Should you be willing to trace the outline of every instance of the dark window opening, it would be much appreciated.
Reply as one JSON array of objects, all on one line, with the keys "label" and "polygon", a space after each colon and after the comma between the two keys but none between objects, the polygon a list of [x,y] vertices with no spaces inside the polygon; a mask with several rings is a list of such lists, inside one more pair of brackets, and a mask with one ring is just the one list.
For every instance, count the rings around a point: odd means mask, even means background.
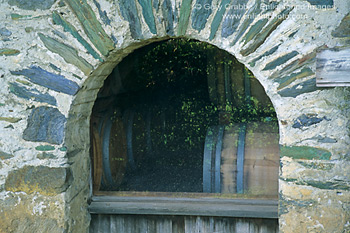
[{"label": "dark window opening", "polygon": [[277,120],[274,109],[262,86],[247,69],[232,56],[208,44],[190,40],[177,39],[152,44],[135,51],[123,60],[106,80],[104,86],[100,91],[93,110],[91,121],[93,176],[93,191],[162,192],[174,192],[240,194],[278,198],[278,171],[279,161]]}]

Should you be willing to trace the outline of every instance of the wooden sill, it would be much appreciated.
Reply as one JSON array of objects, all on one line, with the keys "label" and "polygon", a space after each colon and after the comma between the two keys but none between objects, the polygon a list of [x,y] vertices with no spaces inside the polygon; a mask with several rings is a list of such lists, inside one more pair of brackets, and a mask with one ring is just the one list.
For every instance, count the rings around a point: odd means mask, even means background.
[{"label": "wooden sill", "polygon": [[98,192],[91,200],[88,211],[92,214],[125,214],[148,215],[161,215],[204,216],[231,217],[256,218],[261,218],[278,219],[278,200],[275,198],[268,199],[267,197],[258,199],[241,197],[232,199],[232,194],[230,198],[222,194],[174,193],[147,193],[150,195],[141,195],[146,193],[130,192]]}]

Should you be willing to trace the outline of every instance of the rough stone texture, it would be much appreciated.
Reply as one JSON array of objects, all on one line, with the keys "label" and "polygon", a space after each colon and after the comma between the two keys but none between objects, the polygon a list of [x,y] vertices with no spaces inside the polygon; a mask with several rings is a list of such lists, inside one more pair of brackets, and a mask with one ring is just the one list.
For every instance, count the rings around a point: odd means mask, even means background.
[{"label": "rough stone texture", "polygon": [[247,15],[247,16],[241,24],[241,25],[238,30],[234,40],[233,40],[231,44],[233,45],[237,43],[237,42],[242,36],[246,31],[250,25],[251,25],[255,18],[255,16],[260,14],[262,10],[261,4],[261,0],[256,0],[254,5],[248,10]]},{"label": "rough stone texture", "polygon": [[294,73],[300,69],[302,69],[306,67],[306,66],[310,66],[316,63],[316,51],[317,49],[321,49],[325,46],[320,46],[322,47],[317,48],[311,52],[310,52],[302,57],[293,61],[270,75],[269,78],[273,79],[282,78],[280,77],[291,75],[291,73]]},{"label": "rough stone texture", "polygon": [[64,201],[58,197],[43,197],[36,194],[28,195],[22,194],[10,194],[0,201],[0,232],[39,232],[62,233],[65,229],[64,215]]},{"label": "rough stone texture", "polygon": [[310,126],[319,123],[325,119],[325,117],[321,118],[317,117],[317,115],[312,115],[314,114],[309,115],[303,114],[303,115],[299,117],[294,121],[293,128],[300,128]]},{"label": "rough stone texture", "polygon": [[323,137],[319,135],[320,136],[317,136],[310,139],[313,140],[317,140],[317,142],[324,143],[336,143],[337,141],[336,139],[328,137]]},{"label": "rough stone texture", "polygon": [[110,51],[114,49],[114,43],[111,39],[106,33],[101,24],[97,19],[95,14],[91,8],[90,4],[87,4],[86,0],[66,0],[66,2],[70,7],[73,11],[77,17],[86,34],[90,40],[101,53],[102,55],[107,56]]},{"label": "rough stone texture", "polygon": [[8,153],[4,152],[0,150],[0,159],[3,160],[10,159],[14,157],[14,156]]},{"label": "rough stone texture", "polygon": [[332,36],[337,37],[343,38],[344,37],[350,37],[350,13],[343,18],[339,26],[333,31],[332,32]]},{"label": "rough stone texture", "polygon": [[6,36],[7,37],[12,35],[12,32],[7,29],[8,28],[3,27],[1,28],[0,29],[0,35],[2,36]]},{"label": "rough stone texture", "polygon": [[41,145],[34,148],[39,151],[51,151],[55,150],[55,147],[54,146],[46,145]]},{"label": "rough stone texture", "polygon": [[56,158],[55,155],[54,155],[51,153],[44,153],[46,152],[39,154],[37,156],[38,159],[52,159]]},{"label": "rough stone texture", "polygon": [[197,30],[199,32],[204,29],[205,26],[207,22],[208,17],[212,14],[212,8],[210,7],[208,8],[204,6],[211,6],[212,4],[212,0],[197,0],[195,4],[195,7],[191,15],[192,24],[192,28]]},{"label": "rough stone texture", "polygon": [[1,48],[0,51],[0,56],[4,55],[7,56],[14,56],[19,54],[20,52],[19,50],[6,48]]},{"label": "rough stone texture", "polygon": [[265,68],[262,70],[272,70],[276,68],[276,67],[288,62],[289,60],[293,58],[299,54],[297,51],[293,51],[276,59],[276,60],[269,62],[271,63],[266,64]]},{"label": "rough stone texture", "polygon": [[[281,199],[280,204],[280,211],[285,212],[284,223],[280,229],[284,232],[347,232],[350,230],[348,222],[350,217],[349,212],[350,206],[348,201],[350,197],[349,192],[341,192],[334,190],[335,191],[316,190],[304,185],[294,185],[282,183],[282,187],[286,188],[289,187]],[[296,220],[295,219],[305,218],[305,221],[300,222],[297,226],[292,223]],[[291,201],[291,197],[298,197],[299,200]],[[310,216],[308,219],[303,216]],[[337,216],[335,221],[334,216]],[[335,202],[332,200],[339,200]]]},{"label": "rough stone texture", "polygon": [[36,89],[29,89],[23,86],[21,86],[16,83],[10,83],[9,90],[10,88],[11,93],[12,93],[21,98],[27,99],[27,100],[31,99],[35,101],[43,103],[47,103],[51,105],[56,106],[57,104],[57,102],[55,98],[47,93],[42,93],[40,92]]},{"label": "rough stone texture", "polygon": [[48,36],[42,35],[44,34],[39,33],[38,35],[43,42],[46,47],[51,51],[60,55],[66,62],[74,65],[78,67],[83,73],[87,75],[91,72],[93,68],[91,64],[89,64],[86,60],[79,56],[77,51],[73,48],[72,47],[58,41]]},{"label": "rough stone texture", "polygon": [[39,9],[44,10],[50,9],[56,0],[9,0],[8,3],[13,6],[17,6],[19,8],[27,10],[35,10]]},{"label": "rough stone texture", "polygon": [[16,123],[20,121],[21,120],[23,119],[19,118],[7,117],[0,117],[0,121],[4,121],[12,123]]},{"label": "rough stone texture", "polygon": [[11,71],[12,74],[17,75],[22,75],[26,77],[29,81],[56,91],[71,95],[73,95],[78,91],[79,87],[76,83],[65,78],[63,76],[54,74],[44,70],[42,68],[35,66],[30,67],[30,68],[17,71]]},{"label": "rough stone texture", "polygon": [[166,33],[170,36],[174,36],[175,32],[174,31],[174,26],[175,16],[173,10],[172,5],[170,0],[165,0],[162,5],[162,13],[164,18],[165,24],[165,29]]},{"label": "rough stone texture", "polygon": [[[340,87],[331,89],[315,88],[315,59],[318,49],[348,44],[348,21],[350,2],[346,0],[328,1],[315,0],[301,1],[283,1],[251,0],[244,19],[230,23],[227,17],[229,10],[219,6],[247,1],[212,0],[213,7],[211,14],[194,16],[194,7],[197,1],[154,0],[150,11],[150,1],[68,0],[50,6],[48,10],[40,10],[40,1],[36,1],[37,7],[31,12],[22,8],[34,1],[16,1],[20,7],[12,6],[6,1],[1,2],[0,19],[3,24],[0,29],[1,48],[19,50],[19,54],[11,56],[0,55],[0,78],[3,86],[0,90],[0,148],[0,232],[88,232],[89,216],[87,209],[89,194],[90,152],[89,124],[91,110],[98,92],[104,80],[125,56],[144,45],[171,37],[182,37],[208,42],[236,56],[239,61],[248,66],[265,89],[273,104],[279,119],[281,151],[280,182],[280,232],[350,232],[349,181],[350,101],[349,89]],[[59,128],[63,133],[58,146],[23,140],[27,125],[25,119],[29,120],[33,111],[42,108],[54,109],[46,106],[54,102],[47,94],[56,99],[57,117],[67,120],[66,127],[61,122]],[[19,170],[24,168],[42,175],[38,170],[62,169],[71,171],[72,180],[60,181],[60,187],[49,193],[43,185],[37,193],[28,194],[24,192],[5,191],[5,182],[16,174],[21,177]],[[44,80],[34,84],[11,72],[22,71],[34,66],[62,76],[68,80],[76,80],[72,94],[64,93],[43,85]],[[29,184],[44,183],[44,178],[32,175],[31,181],[18,178],[19,185],[29,190]],[[284,8],[286,3],[305,4],[309,8],[301,10]],[[43,123],[34,120],[37,130],[31,133],[35,138]],[[44,126],[44,133],[51,126],[43,111]],[[336,8],[326,10],[316,9],[331,3]],[[150,23],[153,16],[157,32],[152,34]],[[256,16],[278,16],[261,21]],[[23,89],[14,93],[13,83]],[[295,57],[283,57],[291,52],[298,53]],[[264,5],[279,6],[264,9]],[[33,79],[42,76],[37,72]],[[38,101],[44,94],[44,101]]]},{"label": "rough stone texture", "polygon": [[156,34],[157,32],[156,26],[155,23],[154,14],[153,16],[152,1],[150,0],[138,0],[142,8],[142,12],[145,20],[151,32],[151,33]]},{"label": "rough stone texture", "polygon": [[39,142],[46,142],[54,144],[62,144],[64,137],[64,129],[66,121],[65,116],[60,113],[58,109],[49,107],[39,107],[32,110],[31,114],[28,119],[28,123],[27,127],[24,131],[23,135],[23,139],[30,141]]},{"label": "rough stone texture", "polygon": [[241,0],[233,3],[231,8],[228,12],[225,18],[222,23],[222,30],[221,35],[224,39],[228,37],[234,33],[238,27],[241,20],[247,8],[247,0]]},{"label": "rough stone texture", "polygon": [[278,91],[279,90],[287,86],[293,82],[300,79],[314,75],[314,73],[310,68],[306,67],[299,72],[294,73],[290,75],[283,77],[279,79],[275,79],[276,82],[280,84],[278,87]]},{"label": "rough stone texture", "polygon": [[5,186],[6,191],[19,192],[24,192],[28,194],[36,193],[37,192],[43,195],[52,196],[56,195],[63,192],[67,189],[70,184],[72,178],[69,169],[65,168],[53,168],[42,166],[36,166],[38,167],[30,166],[26,166],[22,168],[10,172],[6,179]]},{"label": "rough stone texture", "polygon": [[121,13],[125,20],[126,20],[130,23],[129,24],[131,35],[134,39],[141,39],[143,38],[140,21],[138,14],[135,14],[136,11],[137,13],[135,1],[125,0],[120,0],[119,3]]},{"label": "rough stone texture", "polygon": [[244,40],[244,45],[245,45],[253,39],[256,38],[261,31],[264,26],[268,23],[268,19],[264,18],[257,21],[254,25],[253,24],[249,30],[242,39],[243,42]]},{"label": "rough stone texture", "polygon": [[275,17],[271,20],[269,24],[257,35],[255,41],[249,46],[240,52],[243,56],[247,56],[252,53],[256,51],[265,41],[274,30],[286,19],[289,14],[293,9],[294,8],[289,8],[287,7]]},{"label": "rough stone texture", "polygon": [[102,61],[103,61],[101,57],[99,55],[91,46],[79,33],[73,25],[72,25],[63,18],[59,13],[55,11],[52,15],[53,20],[55,23],[60,25],[63,26],[64,30],[72,34],[87,50],[94,58],[99,60]]},{"label": "rough stone texture", "polygon": [[[348,170],[349,162],[325,161],[309,160],[295,161],[290,158],[285,157],[281,159],[282,167],[282,175],[280,183],[281,196],[279,209],[282,214],[284,223],[281,227],[282,232],[348,232],[350,229],[349,223],[350,215],[350,201],[349,183],[345,182],[350,175]],[[338,184],[343,183],[343,187],[336,187],[331,185],[337,178]],[[292,222],[299,218],[302,218],[306,221],[301,221],[296,226]],[[317,176],[319,182],[316,186],[314,181]],[[302,216],[309,216],[307,219]]]},{"label": "rough stone texture", "polygon": [[290,157],[296,159],[306,159],[313,160],[311,159],[325,160],[329,160],[332,154],[328,151],[323,149],[314,148],[305,146],[290,146],[292,147],[286,146],[281,146],[280,150],[281,157],[286,156],[286,157]]},{"label": "rough stone texture", "polygon": [[278,92],[282,97],[294,97],[294,98],[302,94],[316,91],[318,89],[316,86],[316,79],[313,78],[295,85],[289,88],[284,89]]},{"label": "rough stone texture", "polygon": [[278,45],[274,47],[268,51],[267,51],[263,54],[254,59],[253,61],[249,62],[249,65],[253,67],[255,66],[257,61],[258,61],[264,57],[268,56],[274,53],[278,50],[279,46],[280,45]]},{"label": "rough stone texture", "polygon": [[321,7],[333,7],[334,5],[334,4],[333,0],[305,0],[308,1],[311,5],[315,5]]},{"label": "rough stone texture", "polygon": [[106,11],[104,11],[101,9],[101,5],[95,0],[93,0],[94,3],[98,9],[98,10],[100,17],[104,23],[104,24],[109,25],[110,25],[111,21],[108,16]]},{"label": "rough stone texture", "polygon": [[220,4],[212,22],[211,26],[210,37],[209,35],[209,40],[213,40],[218,29],[220,25],[223,18],[224,14],[226,10],[226,8],[224,6],[230,2],[229,0],[222,0]]},{"label": "rough stone texture", "polygon": [[178,30],[178,35],[180,35],[180,36],[185,34],[188,27],[189,20],[190,16],[191,8],[192,8],[191,6],[192,0],[183,0],[181,4],[180,13],[179,23]]}]

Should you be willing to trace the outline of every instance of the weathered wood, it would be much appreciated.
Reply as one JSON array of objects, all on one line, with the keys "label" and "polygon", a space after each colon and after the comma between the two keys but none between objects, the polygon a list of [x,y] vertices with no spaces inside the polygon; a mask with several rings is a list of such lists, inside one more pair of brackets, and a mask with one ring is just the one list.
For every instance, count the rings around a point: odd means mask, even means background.
[{"label": "weathered wood", "polygon": [[92,218],[90,228],[90,233],[102,232],[105,233],[113,232],[124,233],[198,233],[231,233],[235,232],[240,233],[274,233],[278,232],[278,219],[255,219],[233,218],[225,218],[194,216],[156,216],[128,215],[100,215],[92,214]]},{"label": "weathered wood", "polygon": [[154,197],[123,197],[101,196],[94,196],[89,207],[90,214],[128,214],[151,215],[170,215],[203,216],[241,217],[256,218],[278,218],[277,207],[278,209],[278,200],[265,200],[243,199],[229,199],[207,198],[176,198]]},{"label": "weathered wood", "polygon": [[103,170],[102,169],[102,147],[101,140],[99,134],[99,133],[96,127],[92,127],[92,146],[93,166],[93,189],[94,191],[98,191],[100,188]]},{"label": "weathered wood", "polygon": [[321,51],[317,53],[316,62],[317,66],[316,71],[316,85],[319,87],[325,87],[346,86],[350,86],[350,49],[348,46],[347,48],[335,49],[329,49]]}]

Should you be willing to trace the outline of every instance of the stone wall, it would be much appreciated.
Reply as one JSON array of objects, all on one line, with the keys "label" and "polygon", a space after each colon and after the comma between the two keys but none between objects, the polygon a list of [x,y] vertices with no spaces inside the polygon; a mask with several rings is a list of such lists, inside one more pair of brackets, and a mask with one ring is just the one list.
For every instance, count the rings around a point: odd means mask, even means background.
[{"label": "stone wall", "polygon": [[186,37],[210,43],[232,54],[250,69],[262,84],[273,103],[279,120],[281,152],[280,183],[280,231],[285,232],[350,232],[350,216],[349,89],[344,87],[332,88],[317,88],[315,84],[315,57],[318,49],[346,46],[350,45],[350,2],[346,0],[239,0],[235,1],[197,0],[155,0],[151,1],[133,0],[9,0],[1,1],[0,28],[0,79],[2,84],[0,102],[0,232],[86,232],[89,224],[87,205],[90,194],[89,119],[96,95],[104,80],[124,57],[135,49],[155,41],[178,37]]}]

